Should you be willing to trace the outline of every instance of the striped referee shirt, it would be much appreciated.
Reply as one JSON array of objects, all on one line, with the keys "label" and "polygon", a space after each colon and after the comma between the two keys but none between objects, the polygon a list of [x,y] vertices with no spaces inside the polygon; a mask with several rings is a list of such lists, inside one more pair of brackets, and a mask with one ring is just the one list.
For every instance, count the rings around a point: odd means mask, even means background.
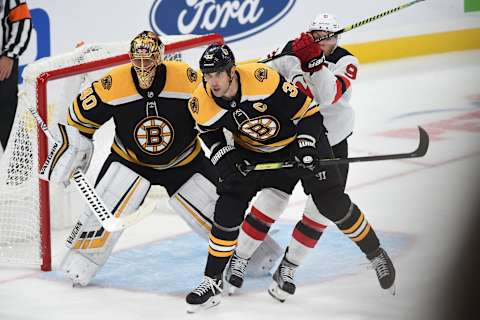
[{"label": "striped referee shirt", "polygon": [[26,50],[30,38],[32,27],[30,12],[24,0],[0,0],[0,44],[1,54],[12,58],[17,58]]}]

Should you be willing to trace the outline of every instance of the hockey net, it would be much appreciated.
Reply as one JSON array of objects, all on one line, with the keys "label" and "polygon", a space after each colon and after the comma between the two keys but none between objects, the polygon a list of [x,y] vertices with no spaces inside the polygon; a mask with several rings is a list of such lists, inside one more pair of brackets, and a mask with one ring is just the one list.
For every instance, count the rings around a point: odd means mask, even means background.
[{"label": "hockey net", "polygon": [[[45,160],[48,146],[48,142],[44,134],[37,129],[37,125],[26,106],[33,105],[53,132],[57,126],[56,122],[65,123],[67,107],[78,93],[93,81],[100,78],[110,67],[128,62],[129,41],[125,42],[81,45],[72,52],[39,60],[27,66],[23,73],[24,83],[19,94],[19,104],[8,144],[0,161],[0,264],[15,265],[39,265],[43,271],[50,271],[52,266],[51,245],[51,229],[70,228],[76,222],[84,203],[73,186],[65,187],[53,185],[39,179],[38,170]],[[217,34],[195,35],[164,36],[166,59],[181,60],[196,68],[201,54],[208,44],[215,43],[223,43],[223,38]],[[107,122],[94,136],[95,153],[86,177],[93,183],[103,161],[108,154],[113,135],[113,123]],[[168,211],[167,199],[162,188],[152,187],[147,200],[158,202],[155,212]]]}]

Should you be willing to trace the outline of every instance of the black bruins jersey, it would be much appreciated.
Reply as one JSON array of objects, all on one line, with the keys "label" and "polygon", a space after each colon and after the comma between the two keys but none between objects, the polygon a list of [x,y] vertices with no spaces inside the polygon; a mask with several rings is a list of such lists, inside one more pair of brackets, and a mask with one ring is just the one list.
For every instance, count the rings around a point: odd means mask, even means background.
[{"label": "black bruins jersey", "polygon": [[[237,66],[236,71],[239,81],[239,89],[237,95],[231,102],[214,96],[208,84],[200,85],[195,91],[189,102],[189,108],[201,132],[215,131],[221,128],[225,128],[232,132],[236,144],[251,151],[262,153],[270,153],[281,149],[293,141],[299,133],[298,124],[300,120],[312,117],[321,117],[316,103],[286,80],[277,72],[263,64],[251,63]],[[316,118],[311,127],[312,132],[320,131],[318,124],[323,120]],[[318,136],[319,132],[312,136]]]},{"label": "black bruins jersey", "polygon": [[187,164],[202,150],[195,127],[195,123],[188,110],[188,101],[199,82],[197,73],[185,63],[173,61],[165,61],[157,67],[155,76],[152,86],[147,90],[140,88],[136,74],[130,63],[113,69],[101,79],[92,83],[92,85],[79,94],[70,107],[68,114],[68,124],[75,127],[84,134],[91,137],[96,130],[109,119],[113,118],[115,125],[115,135],[111,150],[130,162],[158,169],[162,169]]}]

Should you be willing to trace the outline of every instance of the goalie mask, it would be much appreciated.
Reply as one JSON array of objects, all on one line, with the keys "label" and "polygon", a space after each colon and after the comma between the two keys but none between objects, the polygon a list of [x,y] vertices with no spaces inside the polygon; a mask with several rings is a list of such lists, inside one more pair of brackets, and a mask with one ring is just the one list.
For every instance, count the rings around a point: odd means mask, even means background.
[{"label": "goalie mask", "polygon": [[129,54],[131,62],[139,80],[139,84],[142,89],[147,89],[152,85],[155,74],[156,68],[163,60],[165,46],[164,45],[156,34],[150,31],[144,31],[139,34],[131,41],[130,46]]}]

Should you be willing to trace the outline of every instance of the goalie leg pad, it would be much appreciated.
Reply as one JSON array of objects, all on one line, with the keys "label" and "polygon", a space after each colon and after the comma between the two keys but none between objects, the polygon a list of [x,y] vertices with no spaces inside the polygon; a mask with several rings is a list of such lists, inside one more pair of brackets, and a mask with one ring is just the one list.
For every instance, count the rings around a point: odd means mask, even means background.
[{"label": "goalie leg pad", "polygon": [[216,201],[218,198],[215,185],[206,178],[201,173],[195,173],[190,179],[185,182],[169,200],[170,205],[176,213],[180,215],[189,226],[200,236],[205,240],[209,240],[209,235],[212,225]]},{"label": "goalie leg pad", "polygon": [[[61,269],[69,279],[73,281],[74,285],[77,284],[84,286],[88,284],[98,271],[106,262],[123,231],[110,233],[103,229],[95,216],[91,212],[86,204],[77,223],[67,239],[66,244],[69,249],[61,264]],[[150,182],[127,167],[117,162],[113,162],[109,167],[97,185],[96,190],[99,195],[104,201],[107,207],[113,209],[111,212],[117,216],[128,215],[138,209],[145,197],[150,187]]]},{"label": "goalie leg pad", "polygon": [[284,251],[276,241],[268,235],[265,239],[257,249],[254,253],[249,262],[246,269],[246,275],[253,277],[260,277],[269,276],[271,270],[277,262],[283,255]]}]

